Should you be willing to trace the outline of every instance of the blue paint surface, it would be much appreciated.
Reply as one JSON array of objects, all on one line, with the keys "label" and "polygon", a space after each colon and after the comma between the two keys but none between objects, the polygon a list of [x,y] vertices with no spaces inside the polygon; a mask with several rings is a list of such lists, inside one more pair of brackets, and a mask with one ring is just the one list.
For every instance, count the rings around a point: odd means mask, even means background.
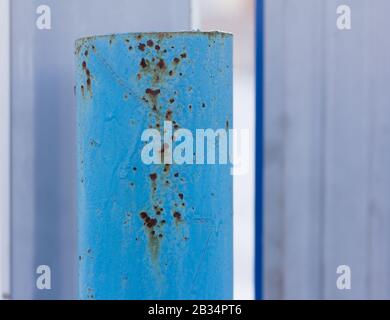
[{"label": "blue paint surface", "polygon": [[145,165],[141,159],[141,151],[145,144],[141,140],[142,131],[150,127],[162,131],[163,121],[170,118],[177,127],[191,130],[195,134],[195,129],[232,129],[232,35],[221,33],[182,32],[174,33],[127,34],[80,39],[76,44],[76,88],[78,121],[78,208],[79,230],[79,298],[84,299],[232,299],[233,283],[232,204],[233,200],[231,168],[230,164],[214,165]]},{"label": "blue paint surface", "polygon": [[264,44],[263,40],[264,32],[264,4],[263,0],[257,0],[256,3],[256,192],[255,190],[256,198],[255,208],[256,216],[256,229],[255,234],[256,238],[255,251],[255,295],[256,299],[263,299],[263,201],[264,177],[263,175],[264,159],[264,94],[263,90],[264,80]]}]

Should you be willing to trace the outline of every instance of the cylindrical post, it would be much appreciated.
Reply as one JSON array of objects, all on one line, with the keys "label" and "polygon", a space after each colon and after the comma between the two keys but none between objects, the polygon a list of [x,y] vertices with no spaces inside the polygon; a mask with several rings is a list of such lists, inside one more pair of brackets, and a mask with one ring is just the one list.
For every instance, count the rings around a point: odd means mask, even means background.
[{"label": "cylindrical post", "polygon": [[178,32],[166,33],[125,34],[85,38],[76,41],[76,88],[78,115],[78,198],[79,236],[79,295],[81,299],[231,299],[233,282],[232,209],[232,178],[229,164],[224,153],[228,148],[229,132],[232,126],[232,35],[218,32]]}]

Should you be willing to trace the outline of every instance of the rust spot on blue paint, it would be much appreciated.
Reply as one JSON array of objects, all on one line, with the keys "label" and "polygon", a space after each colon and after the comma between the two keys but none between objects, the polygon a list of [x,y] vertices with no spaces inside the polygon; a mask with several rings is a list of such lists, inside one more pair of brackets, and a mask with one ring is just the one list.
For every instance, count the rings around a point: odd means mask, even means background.
[{"label": "rust spot on blue paint", "polygon": [[141,51],[145,51],[146,45],[142,43],[141,42],[138,46],[138,49]]},{"label": "rust spot on blue paint", "polygon": [[155,98],[157,96],[161,93],[161,90],[159,89],[153,89],[149,88],[144,92],[150,96]]},{"label": "rust spot on blue paint", "polygon": [[149,65],[149,61],[144,58],[142,58],[140,64],[140,66],[144,69],[148,67]]},{"label": "rust spot on blue paint", "polygon": [[161,70],[164,70],[166,67],[166,65],[163,59],[160,59],[157,65]]},{"label": "rust spot on blue paint", "polygon": [[168,109],[166,113],[165,118],[167,121],[172,121],[173,111],[169,109]]}]

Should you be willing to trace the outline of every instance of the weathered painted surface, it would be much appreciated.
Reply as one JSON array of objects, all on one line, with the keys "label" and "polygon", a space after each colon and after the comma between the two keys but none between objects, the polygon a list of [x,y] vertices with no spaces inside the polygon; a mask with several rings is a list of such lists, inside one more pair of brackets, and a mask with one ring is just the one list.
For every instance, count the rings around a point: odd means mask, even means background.
[{"label": "weathered painted surface", "polygon": [[142,132],[148,128],[155,128],[163,134],[164,120],[171,120],[175,129],[184,128],[195,132],[196,128],[229,129],[232,125],[232,35],[221,33],[184,32],[168,33],[126,34],[85,38],[76,42],[76,90],[78,110],[78,188],[79,246],[79,297],[83,299],[232,299],[232,178],[229,165],[147,165],[142,162],[141,153],[144,144],[141,140]]}]

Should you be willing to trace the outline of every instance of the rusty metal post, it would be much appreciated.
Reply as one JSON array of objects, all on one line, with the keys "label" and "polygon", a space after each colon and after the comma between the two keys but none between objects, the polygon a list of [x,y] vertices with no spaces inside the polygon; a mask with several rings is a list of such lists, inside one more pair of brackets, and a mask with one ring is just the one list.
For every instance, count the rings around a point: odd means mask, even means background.
[{"label": "rusty metal post", "polygon": [[[76,41],[76,88],[78,115],[78,197],[79,237],[79,298],[84,299],[231,299],[233,278],[232,213],[232,178],[229,164],[181,164],[165,161],[171,147],[171,155],[180,142],[173,135],[179,129],[186,129],[194,134],[194,152],[190,155],[196,160],[199,150],[195,148],[195,133],[197,129],[229,129],[232,125],[232,35],[220,32],[180,32],[166,33],[125,34],[84,38]],[[161,149],[163,164],[146,164],[140,155],[148,142],[141,139],[146,129],[153,129],[172,141],[168,144],[165,139]],[[173,136],[167,127],[167,123],[172,123]]]}]

